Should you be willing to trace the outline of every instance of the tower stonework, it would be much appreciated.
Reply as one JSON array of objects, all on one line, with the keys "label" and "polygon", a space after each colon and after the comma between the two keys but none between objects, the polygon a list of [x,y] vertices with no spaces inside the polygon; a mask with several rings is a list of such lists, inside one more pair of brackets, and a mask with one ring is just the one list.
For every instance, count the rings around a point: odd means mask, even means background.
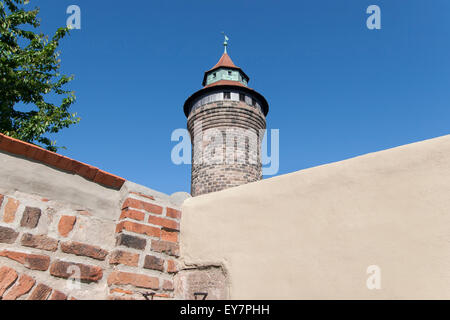
[{"label": "tower stonework", "polygon": [[235,66],[226,51],[215,66],[205,73],[203,83],[204,88],[198,91],[188,98],[184,105],[184,112],[188,119],[187,124],[192,143],[192,167],[191,190],[192,197],[225,189],[260,180],[262,179],[261,145],[266,127],[266,117],[269,108],[266,99],[256,91],[248,87],[249,78],[239,67]]}]

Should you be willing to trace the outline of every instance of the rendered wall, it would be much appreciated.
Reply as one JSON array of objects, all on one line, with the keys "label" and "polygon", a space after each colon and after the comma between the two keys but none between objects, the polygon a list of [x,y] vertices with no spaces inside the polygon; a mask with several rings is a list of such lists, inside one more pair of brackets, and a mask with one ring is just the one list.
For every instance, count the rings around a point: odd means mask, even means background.
[{"label": "rendered wall", "polygon": [[[186,200],[183,205],[181,241],[181,254],[186,265],[222,266],[227,278],[226,288],[233,299],[450,299],[450,135],[314,168]],[[367,267],[375,264],[381,269],[381,290],[369,290],[365,284],[368,278]]]}]

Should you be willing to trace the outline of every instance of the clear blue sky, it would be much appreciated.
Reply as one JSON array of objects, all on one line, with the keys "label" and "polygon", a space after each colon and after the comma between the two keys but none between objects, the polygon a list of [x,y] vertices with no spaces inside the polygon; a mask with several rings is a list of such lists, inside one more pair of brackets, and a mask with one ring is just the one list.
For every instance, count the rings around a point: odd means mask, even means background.
[{"label": "clear blue sky", "polygon": [[[230,57],[251,77],[250,86],[264,95],[270,104],[267,127],[280,129],[280,174],[287,173],[413,142],[449,134],[450,120],[450,0],[317,0],[303,1],[227,0],[126,1],[84,0],[31,0],[31,5],[41,7],[42,29],[47,33],[64,24],[67,18],[66,9],[71,4],[80,5],[82,12],[82,29],[74,31],[62,44],[62,68],[64,73],[76,75],[76,79],[69,87],[76,91],[77,102],[71,109],[82,117],[81,123],[57,135],[58,144],[69,147],[61,153],[165,193],[190,190],[190,167],[172,165],[170,154],[174,143],[169,140],[173,129],[187,127],[182,108],[185,98],[201,88],[203,72],[215,64],[223,51],[221,31],[225,31],[231,38],[229,49]],[[382,29],[371,31],[366,28],[366,8],[372,4],[380,5],[382,13]]]}]

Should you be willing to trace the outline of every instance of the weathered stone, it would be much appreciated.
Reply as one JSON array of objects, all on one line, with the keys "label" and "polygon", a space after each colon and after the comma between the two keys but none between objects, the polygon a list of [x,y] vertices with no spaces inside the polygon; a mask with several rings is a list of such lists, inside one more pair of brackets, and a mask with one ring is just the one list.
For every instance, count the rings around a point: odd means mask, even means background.
[{"label": "weathered stone", "polygon": [[164,253],[170,255],[178,257],[179,255],[179,245],[176,243],[169,242],[165,241],[152,240],[152,244],[151,245],[153,250],[160,253]]},{"label": "weathered stone", "polygon": [[[194,109],[188,116],[188,129],[192,138],[193,146],[193,157],[191,187],[191,194],[194,196],[217,191],[251,182],[262,180],[262,168],[260,146],[262,142],[263,131],[266,127],[265,115],[260,108],[243,101],[238,102],[224,100],[210,103]],[[205,137],[208,129],[216,129],[216,133],[221,133],[222,139],[210,139]],[[208,153],[207,150],[222,150],[223,152]],[[195,125],[199,123],[203,124],[201,126]]]},{"label": "weathered stone", "polygon": [[7,293],[3,298],[3,300],[16,300],[22,296],[28,293],[34,285],[35,284],[35,280],[31,277],[27,275],[23,274],[19,277],[19,278],[17,282],[15,284]]},{"label": "weathered stone", "polygon": [[83,282],[87,282],[87,283],[99,281],[103,276],[103,271],[101,267],[69,262],[59,260],[51,264],[50,270],[50,274],[56,277],[68,279],[78,279]]},{"label": "weathered stone", "polygon": [[195,298],[193,293],[200,292],[208,293],[207,300],[224,300],[228,299],[228,289],[226,276],[222,269],[217,267],[211,267],[199,270],[188,270],[179,272],[174,278],[174,286],[176,289],[176,295],[185,300],[190,300]]},{"label": "weathered stone", "polygon": [[145,258],[144,264],[144,268],[153,270],[162,271],[164,270],[164,260],[154,256],[148,255]]},{"label": "weathered stone", "polygon": [[125,234],[120,234],[117,238],[116,246],[122,245],[127,247],[136,249],[140,250],[144,250],[146,246],[146,239],[144,239],[137,237]]},{"label": "weathered stone", "polygon": [[27,268],[32,270],[36,270],[45,271],[47,270],[50,264],[50,257],[45,255],[31,254],[6,250],[2,250],[4,251],[0,251],[0,256],[5,257],[18,262],[22,264]]},{"label": "weathered stone", "polygon": [[53,252],[57,250],[59,241],[55,239],[49,237],[45,235],[24,234],[22,237],[21,242],[22,246],[30,247],[34,248]]},{"label": "weathered stone", "polygon": [[28,298],[28,300],[47,300],[47,299],[52,291],[53,290],[49,287],[43,284],[38,284],[32,292]]},{"label": "weathered stone", "polygon": [[2,297],[6,290],[13,285],[16,280],[18,276],[17,272],[13,269],[5,266],[1,267],[0,268],[0,297]]},{"label": "weathered stone", "polygon": [[111,256],[109,263],[114,265],[121,264],[136,267],[138,266],[139,256],[139,254],[136,254],[119,250],[115,250],[111,255]]},{"label": "weathered stone", "polygon": [[20,204],[21,203],[17,200],[9,198],[4,210],[3,221],[7,223],[11,223],[14,222],[16,213],[18,208]]},{"label": "weathered stone", "polygon": [[10,244],[14,243],[17,238],[19,234],[19,233],[14,230],[14,229],[9,228],[0,226],[0,243],[3,243]]},{"label": "weathered stone", "polygon": [[74,254],[80,256],[84,256],[92,258],[98,260],[103,261],[106,257],[108,253],[109,252],[97,246],[94,246],[77,242],[64,242],[66,243],[61,243],[61,250],[65,253]]},{"label": "weathered stone", "polygon": [[41,209],[38,208],[26,207],[22,217],[21,224],[20,222],[21,227],[24,227],[32,229],[36,227],[38,225],[41,214]]},{"label": "weathered stone", "polygon": [[175,261],[169,259],[167,262],[167,272],[170,273],[174,273],[178,272],[178,269]]},{"label": "weathered stone", "polygon": [[126,272],[115,271],[110,274],[108,281],[108,285],[130,285],[142,288],[152,289],[155,290],[159,289],[159,279],[155,277],[151,277],[146,275],[130,273]]},{"label": "weathered stone", "polygon": [[174,291],[174,285],[172,281],[168,280],[164,280],[163,285],[163,290],[166,291]]}]

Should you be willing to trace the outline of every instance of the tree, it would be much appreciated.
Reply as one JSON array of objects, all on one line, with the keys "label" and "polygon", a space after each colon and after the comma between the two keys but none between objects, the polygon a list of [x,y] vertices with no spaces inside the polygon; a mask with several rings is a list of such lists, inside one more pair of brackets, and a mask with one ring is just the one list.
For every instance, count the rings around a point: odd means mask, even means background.
[{"label": "tree", "polygon": [[[40,9],[24,10],[30,0],[0,0],[0,132],[7,135],[24,141],[41,145],[51,151],[57,151],[56,142],[51,140],[46,134],[52,134],[79,122],[77,115],[69,113],[69,108],[75,101],[75,93],[64,89],[66,84],[73,80],[73,77],[59,74],[60,63],[58,47],[60,40],[68,34],[69,28],[59,28],[50,40],[48,36],[28,30],[35,30],[41,25],[37,17]],[[27,111],[18,111],[18,107],[25,107]]]}]

